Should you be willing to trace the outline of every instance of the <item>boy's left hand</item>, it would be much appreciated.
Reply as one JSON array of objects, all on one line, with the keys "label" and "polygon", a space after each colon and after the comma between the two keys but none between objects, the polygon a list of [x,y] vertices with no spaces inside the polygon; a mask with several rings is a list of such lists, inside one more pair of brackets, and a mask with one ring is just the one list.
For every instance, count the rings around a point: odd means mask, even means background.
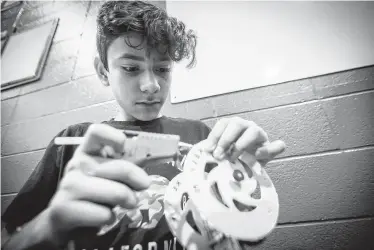
[{"label": "boy's left hand", "polygon": [[245,151],[255,156],[258,161],[263,165],[265,164],[284,151],[286,147],[284,142],[280,140],[270,142],[267,134],[264,130],[252,121],[245,120],[239,117],[234,117],[230,118],[223,118],[216,123],[209,135],[207,139],[203,141],[203,147],[206,151],[211,152],[216,159],[221,160],[225,158],[234,161]]}]

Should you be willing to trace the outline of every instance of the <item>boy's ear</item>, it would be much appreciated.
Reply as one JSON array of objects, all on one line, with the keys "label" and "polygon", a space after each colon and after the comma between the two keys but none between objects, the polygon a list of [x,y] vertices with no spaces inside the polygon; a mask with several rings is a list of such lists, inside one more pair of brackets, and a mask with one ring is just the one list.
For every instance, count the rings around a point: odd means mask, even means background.
[{"label": "boy's ear", "polygon": [[97,74],[102,83],[106,86],[109,86],[108,76],[107,75],[108,73],[103,64],[98,56],[95,56],[94,62],[94,66]]}]

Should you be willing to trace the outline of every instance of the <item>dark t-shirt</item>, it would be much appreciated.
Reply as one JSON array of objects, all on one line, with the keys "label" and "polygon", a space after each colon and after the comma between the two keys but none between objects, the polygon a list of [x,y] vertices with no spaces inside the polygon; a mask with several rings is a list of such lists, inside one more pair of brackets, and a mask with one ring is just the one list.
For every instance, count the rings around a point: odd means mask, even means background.
[{"label": "dark t-shirt", "polygon": [[[152,184],[141,196],[149,202],[142,202],[137,209],[129,210],[118,225],[113,230],[102,236],[96,236],[96,231],[84,230],[82,235],[78,230],[74,237],[75,250],[137,250],[178,249],[182,248],[170,232],[163,214],[164,210],[163,195],[168,184],[180,171],[171,162],[145,168],[145,171],[152,177]],[[2,216],[2,220],[6,223],[6,227],[9,232],[13,232],[18,227],[31,220],[46,208],[56,190],[58,182],[62,175],[65,165],[71,158],[77,146],[68,145],[64,146],[57,146],[51,141],[39,163],[25,184]],[[204,123],[192,120],[162,117],[148,122],[139,121],[131,122],[109,120],[103,123],[119,129],[179,135],[182,142],[190,144],[195,144],[207,138],[210,130]],[[83,136],[91,123],[82,123],[70,126],[56,135],[67,137]]]}]

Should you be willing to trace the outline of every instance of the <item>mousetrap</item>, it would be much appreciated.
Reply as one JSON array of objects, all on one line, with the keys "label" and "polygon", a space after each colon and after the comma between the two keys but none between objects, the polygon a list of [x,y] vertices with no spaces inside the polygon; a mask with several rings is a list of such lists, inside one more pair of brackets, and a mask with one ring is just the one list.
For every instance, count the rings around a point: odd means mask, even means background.
[{"label": "mousetrap", "polygon": [[[272,232],[277,223],[279,212],[279,204],[278,195],[270,178],[253,156],[245,152],[234,162],[226,160],[216,160],[211,154],[204,151],[196,145],[192,145],[180,142],[180,136],[149,133],[134,131],[124,131],[128,138],[125,142],[124,151],[121,157],[139,164],[147,162],[153,164],[159,160],[171,159],[175,162],[174,166],[181,170],[180,174],[176,175],[167,186],[164,198],[164,215],[172,233],[186,249],[211,250],[220,250],[229,249],[238,250],[242,249],[240,242],[259,242]],[[118,225],[126,210],[117,205],[113,210],[117,218],[113,224],[102,227],[98,234],[99,236],[105,234]],[[55,143],[61,145],[82,143],[83,138],[77,137],[60,137],[55,139]],[[181,161],[178,157],[181,149],[189,150],[186,157]]]}]

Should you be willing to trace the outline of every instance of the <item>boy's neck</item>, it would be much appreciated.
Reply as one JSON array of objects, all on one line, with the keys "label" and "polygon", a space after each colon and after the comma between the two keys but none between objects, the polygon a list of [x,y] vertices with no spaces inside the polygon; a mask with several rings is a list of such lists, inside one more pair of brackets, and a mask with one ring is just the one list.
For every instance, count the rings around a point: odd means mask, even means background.
[{"label": "boy's neck", "polygon": [[[115,116],[114,120],[117,121],[133,121],[133,122],[137,121],[137,120],[133,118],[129,118],[124,115],[124,114],[120,112]],[[157,117],[155,119],[161,118],[163,116],[160,112]]]}]

